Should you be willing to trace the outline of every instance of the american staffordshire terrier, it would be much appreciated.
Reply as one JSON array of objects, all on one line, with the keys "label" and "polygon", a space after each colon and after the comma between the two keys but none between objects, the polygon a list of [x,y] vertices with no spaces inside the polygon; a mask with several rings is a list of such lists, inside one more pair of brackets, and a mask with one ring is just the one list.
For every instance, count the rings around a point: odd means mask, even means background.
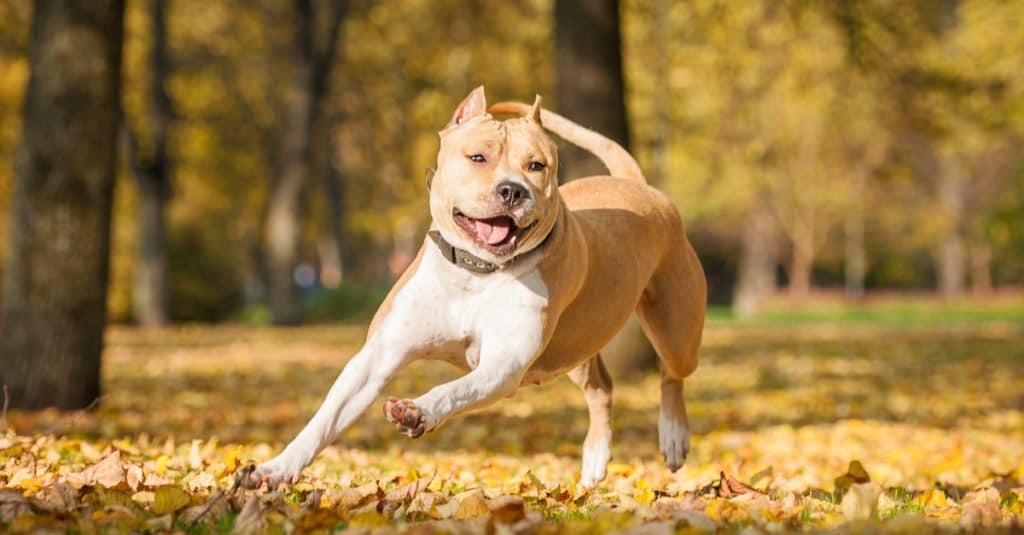
[{"label": "american staffordshire terrier", "polygon": [[[415,399],[387,399],[383,414],[401,432],[413,438],[438,428],[448,419],[506,397],[522,385],[535,384],[566,374],[582,389],[589,409],[589,427],[584,444],[580,484],[591,488],[604,478],[610,456],[612,383],[599,352],[635,310],[661,361],[661,404],[658,425],[660,451],[673,472],[684,463],[690,444],[682,381],[697,367],[706,302],[706,284],[702,268],[687,238],[681,218],[670,198],[647,184],[635,160],[617,143],[540,107],[540,96],[533,105],[500,102],[489,111],[522,116],[500,122],[488,114],[483,87],[478,87],[458,107],[441,135],[435,176],[428,186],[432,226],[416,258],[397,282],[373,318],[364,347],[346,365],[312,419],[283,452],[247,475],[248,486],[296,482],[302,469],[369,406],[392,376],[409,363],[420,358],[447,360],[468,373]],[[608,168],[610,176],[586,177],[558,186],[558,154],[544,128],[598,156]]]}]

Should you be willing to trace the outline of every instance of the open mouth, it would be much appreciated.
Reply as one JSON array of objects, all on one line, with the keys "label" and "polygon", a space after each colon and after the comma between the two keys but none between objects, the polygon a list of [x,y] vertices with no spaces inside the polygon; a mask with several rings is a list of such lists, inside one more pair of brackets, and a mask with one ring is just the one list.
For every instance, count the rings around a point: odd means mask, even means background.
[{"label": "open mouth", "polygon": [[524,234],[533,227],[533,223],[525,227],[519,227],[513,218],[507,215],[501,215],[478,219],[469,217],[456,209],[453,214],[453,218],[457,225],[472,238],[475,243],[496,255],[506,255],[514,250]]}]

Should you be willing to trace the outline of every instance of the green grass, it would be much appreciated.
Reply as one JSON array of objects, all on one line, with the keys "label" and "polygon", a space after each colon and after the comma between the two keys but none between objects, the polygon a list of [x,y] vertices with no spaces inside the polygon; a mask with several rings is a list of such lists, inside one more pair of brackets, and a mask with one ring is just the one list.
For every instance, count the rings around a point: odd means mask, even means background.
[{"label": "green grass", "polygon": [[772,307],[751,318],[737,318],[730,307],[724,306],[709,306],[707,317],[710,323],[761,326],[800,324],[858,324],[902,326],[956,324],[1007,323],[1024,323],[1024,301],[988,303],[980,301],[972,301],[945,303],[937,301],[905,299],[860,305],[851,305],[831,302],[818,304],[811,303],[797,307]]}]

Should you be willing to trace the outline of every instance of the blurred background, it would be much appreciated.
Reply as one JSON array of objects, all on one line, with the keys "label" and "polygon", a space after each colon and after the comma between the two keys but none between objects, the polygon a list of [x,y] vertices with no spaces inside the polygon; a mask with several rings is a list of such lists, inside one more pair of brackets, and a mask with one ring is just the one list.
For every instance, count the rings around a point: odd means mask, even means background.
[{"label": "blurred background", "polygon": [[[87,146],[104,135],[116,140],[109,232],[109,280],[52,276],[49,283],[85,287],[107,280],[106,309],[110,322],[158,326],[176,322],[305,323],[366,318],[417,250],[429,223],[423,170],[434,163],[440,129],[469,89],[484,83],[490,102],[544,95],[545,106],[627,144],[652,182],[675,199],[709,278],[712,315],[749,317],[781,310],[854,310],[866,303],[914,302],[916,308],[1020,306],[1024,259],[1024,2],[995,0],[811,1],[640,0],[387,1],[261,0],[253,1],[131,0],[94,2],[114,18],[97,36],[122,57],[115,93],[124,114],[106,130],[96,126],[76,141]],[[24,276],[53,267],[12,243],[51,206],[37,199],[31,211],[17,212],[17,203],[38,191],[14,184],[40,169],[33,146],[53,139],[32,137],[30,120],[61,126],[60,109],[25,98],[34,58],[44,61],[47,30],[94,20],[48,1],[0,0],[0,257],[8,333],[23,297]],[[566,149],[559,174],[565,180],[602,170],[597,161]],[[39,74],[42,91],[62,79],[52,66]],[[72,70],[88,61],[85,55],[69,60]],[[45,234],[33,234],[31,245],[50,241]]]}]

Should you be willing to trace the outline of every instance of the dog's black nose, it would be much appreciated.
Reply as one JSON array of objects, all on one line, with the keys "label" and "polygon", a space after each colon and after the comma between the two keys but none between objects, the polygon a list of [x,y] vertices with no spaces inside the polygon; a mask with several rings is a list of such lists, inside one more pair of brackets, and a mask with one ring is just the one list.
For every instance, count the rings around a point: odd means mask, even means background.
[{"label": "dog's black nose", "polygon": [[529,192],[526,187],[518,183],[510,181],[505,181],[498,184],[496,189],[496,193],[501,202],[510,209],[525,201],[529,196]]}]

